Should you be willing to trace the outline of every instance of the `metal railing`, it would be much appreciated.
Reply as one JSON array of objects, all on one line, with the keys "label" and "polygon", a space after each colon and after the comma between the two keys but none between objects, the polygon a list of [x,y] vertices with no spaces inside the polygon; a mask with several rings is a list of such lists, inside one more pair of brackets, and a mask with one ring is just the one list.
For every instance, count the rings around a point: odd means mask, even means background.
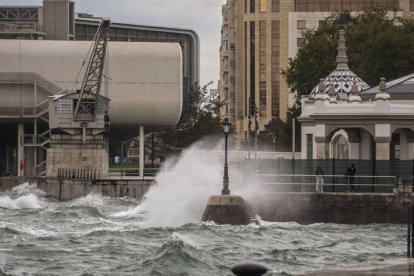
[{"label": "metal railing", "polygon": [[[109,176],[114,177],[119,177],[122,179],[123,176],[130,177],[139,178],[140,176],[139,168],[137,167],[122,167],[118,168],[109,168]],[[158,173],[160,172],[160,168],[144,168],[144,178],[155,178]]]},{"label": "metal railing", "polygon": [[43,133],[35,135],[36,134],[27,134],[23,135],[23,145],[25,146],[29,146],[42,147],[49,143],[50,142],[49,138],[50,130],[48,130]]},{"label": "metal railing", "polygon": [[[397,184],[397,178],[394,176],[379,176],[357,175],[353,176],[341,175],[323,175],[323,192],[363,192],[386,193],[392,193]],[[280,174],[256,174],[256,183],[266,192],[317,192],[317,177],[321,177],[316,175],[302,175]]]},{"label": "metal railing", "polygon": [[45,34],[45,26],[41,24],[33,23],[17,23],[19,24],[13,23],[0,23],[0,32],[13,33],[41,33]]},{"label": "metal railing", "polygon": [[87,180],[93,180],[100,179],[101,175],[97,169],[93,169],[73,168],[58,168],[57,178],[62,179],[66,179]]}]

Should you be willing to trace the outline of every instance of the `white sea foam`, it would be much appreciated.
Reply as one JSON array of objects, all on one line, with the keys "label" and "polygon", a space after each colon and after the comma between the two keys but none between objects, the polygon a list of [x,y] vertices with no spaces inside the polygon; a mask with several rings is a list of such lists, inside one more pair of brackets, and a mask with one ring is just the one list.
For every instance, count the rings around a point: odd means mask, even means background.
[{"label": "white sea foam", "polygon": [[7,196],[3,197],[0,197],[0,206],[1,208],[12,209],[20,209],[17,205],[14,200]]},{"label": "white sea foam", "polygon": [[12,189],[12,193],[17,195],[18,196],[32,194],[39,196],[37,197],[42,197],[46,196],[46,192],[43,191],[39,189],[35,183],[34,184],[26,182],[22,184],[17,186]]},{"label": "white sea foam", "polygon": [[0,197],[0,207],[8,209],[36,209],[43,208],[43,204],[41,199],[39,199],[36,195],[32,194],[27,194],[29,195],[24,195],[16,198],[14,199],[9,196]]},{"label": "white sea foam", "polygon": [[144,212],[139,204],[137,207],[131,208],[127,209],[129,210],[117,212],[109,216],[112,218],[139,218],[143,219],[147,218],[145,210]]},{"label": "white sea foam", "polygon": [[91,193],[83,197],[78,198],[72,201],[69,207],[92,206],[90,207],[93,207],[98,208],[104,205],[103,198],[101,195],[93,193]]},{"label": "white sea foam", "polygon": [[11,194],[5,194],[4,196],[0,196],[0,207],[7,209],[36,209],[43,208],[44,204],[42,198],[40,198],[47,194],[43,190],[38,189],[36,184],[24,183],[20,185],[13,188]]}]

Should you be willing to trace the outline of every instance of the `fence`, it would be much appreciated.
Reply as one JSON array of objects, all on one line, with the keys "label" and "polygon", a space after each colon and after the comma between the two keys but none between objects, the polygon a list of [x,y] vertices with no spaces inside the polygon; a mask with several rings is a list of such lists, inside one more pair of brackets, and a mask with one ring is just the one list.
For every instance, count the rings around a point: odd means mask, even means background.
[{"label": "fence", "polygon": [[[323,169],[326,175],[334,175],[339,176],[334,179],[340,181],[341,175],[343,179],[348,167],[352,164],[354,164],[356,169],[356,173],[355,177],[360,176],[392,176],[397,178],[395,179],[406,179],[411,180],[414,174],[414,160],[344,160],[330,159],[318,160],[314,159],[310,160],[275,159],[263,159],[259,160],[246,160],[236,166],[243,166],[254,167],[258,174],[277,174],[300,175],[314,175],[319,166]],[[365,179],[366,184],[376,184],[377,178],[371,178],[371,180]]]},{"label": "fence", "polygon": [[[109,171],[109,176],[117,176],[121,177],[125,176],[134,177],[139,177],[140,175],[139,168],[131,167],[119,167],[115,168],[110,168]],[[156,176],[159,173],[160,169],[158,168],[144,168],[144,177],[148,177],[152,178]]]},{"label": "fence", "polygon": [[[367,192],[392,193],[397,183],[397,178],[394,176],[356,176],[332,175],[323,175],[323,192]],[[263,191],[268,192],[313,192],[317,191],[316,179],[317,175],[301,175],[297,174],[293,175],[285,174],[256,174],[256,183],[258,183]]]}]

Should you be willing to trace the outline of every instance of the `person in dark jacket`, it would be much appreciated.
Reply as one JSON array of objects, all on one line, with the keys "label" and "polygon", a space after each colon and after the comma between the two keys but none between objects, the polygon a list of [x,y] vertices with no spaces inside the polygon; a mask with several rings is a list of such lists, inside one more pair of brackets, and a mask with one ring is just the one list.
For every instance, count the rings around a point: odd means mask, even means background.
[{"label": "person in dark jacket", "polygon": [[352,163],[350,167],[347,169],[348,181],[349,186],[348,188],[348,192],[350,187],[352,193],[353,191],[354,193],[354,177],[356,173],[356,169],[354,164]]}]

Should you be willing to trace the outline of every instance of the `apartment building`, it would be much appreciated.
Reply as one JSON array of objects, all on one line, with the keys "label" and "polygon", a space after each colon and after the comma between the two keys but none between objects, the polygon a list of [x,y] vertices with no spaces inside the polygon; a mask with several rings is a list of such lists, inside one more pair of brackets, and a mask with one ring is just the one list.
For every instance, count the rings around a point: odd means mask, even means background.
[{"label": "apartment building", "polygon": [[257,110],[256,114],[259,130],[263,130],[265,125],[274,118],[286,119],[287,109],[294,103],[293,93],[289,93],[288,87],[281,74],[281,70],[288,67],[288,58],[293,58],[304,41],[301,34],[304,30],[318,27],[321,21],[336,11],[342,10],[355,11],[360,11],[371,6],[381,7],[390,12],[396,12],[401,16],[410,17],[414,11],[414,0],[228,0],[222,9],[222,34],[220,50],[220,69],[219,96],[226,101],[220,115],[229,118],[234,125],[240,138],[247,137],[249,129],[254,130],[255,125],[253,115],[253,109]]}]

